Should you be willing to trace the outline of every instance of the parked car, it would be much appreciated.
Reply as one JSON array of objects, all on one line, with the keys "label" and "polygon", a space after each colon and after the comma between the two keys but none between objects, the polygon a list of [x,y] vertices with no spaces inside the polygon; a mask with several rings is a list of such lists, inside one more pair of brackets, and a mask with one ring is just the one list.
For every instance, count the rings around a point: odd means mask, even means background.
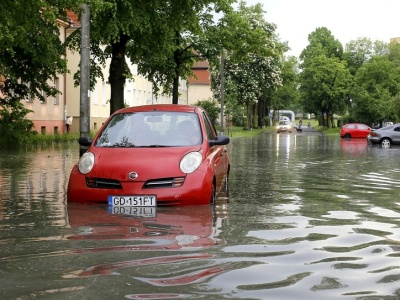
[{"label": "parked car", "polygon": [[213,203],[218,193],[223,191],[228,197],[228,179],[230,167],[229,157],[225,147],[229,142],[229,137],[222,135],[218,135],[205,110],[200,107],[169,104],[171,105],[148,105],[121,109],[110,116],[94,139],[83,137],[79,139],[80,145],[89,147],[71,171],[67,191],[67,200],[73,202],[95,202],[106,203],[110,206],[142,206],[175,205],[201,205]]},{"label": "parked car", "polygon": [[389,147],[393,144],[400,144],[400,123],[388,126],[377,129],[371,130],[371,131],[367,138],[368,142],[372,143],[373,144],[379,144],[383,147]]},{"label": "parked car", "polygon": [[340,135],[343,138],[363,138],[365,139],[369,134],[371,130],[372,129],[368,126],[364,124],[358,123],[351,123],[341,126]]},{"label": "parked car", "polygon": [[293,129],[291,122],[287,120],[280,120],[277,126],[277,133],[283,132],[287,132],[291,133]]}]

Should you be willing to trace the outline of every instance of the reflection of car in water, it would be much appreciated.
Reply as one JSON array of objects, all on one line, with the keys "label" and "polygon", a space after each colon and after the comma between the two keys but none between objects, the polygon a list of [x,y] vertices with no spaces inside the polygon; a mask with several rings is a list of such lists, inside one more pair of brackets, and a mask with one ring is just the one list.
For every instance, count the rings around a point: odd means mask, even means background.
[{"label": "reflection of car in water", "polygon": [[[93,253],[115,257],[119,254],[122,260],[105,261],[100,263],[97,259],[92,265],[89,260],[84,268],[70,269],[65,272],[62,278],[78,278],[102,275],[110,275],[119,274],[123,268],[131,274],[132,278],[155,285],[171,286],[199,282],[238,267],[233,263],[229,262],[216,265],[203,263],[214,258],[213,254],[192,251],[222,244],[224,242],[218,237],[226,216],[226,202],[211,206],[157,207],[156,215],[144,217],[116,214],[103,205],[86,205],[75,203],[68,203],[68,218],[71,232],[67,239],[77,242],[82,241],[79,248],[70,251],[80,255]],[[178,268],[179,272],[171,273],[160,271],[160,276],[146,278],[142,270],[147,267],[163,270],[163,268]],[[126,256],[121,253],[142,251],[143,255],[132,255]],[[189,252],[183,254],[180,250],[188,250]],[[165,251],[162,255],[159,251]],[[174,253],[174,249],[179,251]]]},{"label": "reflection of car in water", "polygon": [[368,144],[366,139],[341,139],[341,144],[342,152],[358,156],[361,155],[366,154],[368,148]]},{"label": "reflection of car in water", "polygon": [[[200,247],[200,248],[212,246],[221,242],[215,235],[217,221],[220,217],[224,218],[224,209],[220,212],[216,211],[217,207],[207,206],[161,207],[145,208],[148,209],[155,209],[158,211],[152,212],[148,211],[146,216],[139,217],[126,214],[120,214],[115,210],[102,205],[85,205],[77,203],[68,203],[68,218],[70,226],[73,230],[73,234],[69,235],[68,239],[79,240],[125,240],[134,239],[136,243],[141,239],[145,242],[142,244],[129,245],[131,249],[135,247],[139,250],[151,249],[155,250],[160,249],[180,249],[188,247]],[[112,251],[116,247],[110,247],[107,251]],[[133,207],[131,208],[136,210],[139,208]],[[124,210],[129,208],[123,207]],[[155,243],[148,243],[152,241]]]}]

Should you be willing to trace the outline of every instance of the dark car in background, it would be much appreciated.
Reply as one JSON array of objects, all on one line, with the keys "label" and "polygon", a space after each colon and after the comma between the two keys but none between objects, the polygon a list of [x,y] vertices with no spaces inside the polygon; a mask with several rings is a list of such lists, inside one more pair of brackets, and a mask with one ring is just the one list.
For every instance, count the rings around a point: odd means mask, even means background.
[{"label": "dark car in background", "polygon": [[393,144],[400,144],[400,123],[376,129],[371,130],[371,131],[367,138],[368,142],[372,144],[379,144],[383,147],[388,148]]},{"label": "dark car in background", "polygon": [[371,130],[371,128],[367,125],[360,123],[351,123],[341,126],[340,135],[343,138],[363,138],[365,139],[369,134]]}]

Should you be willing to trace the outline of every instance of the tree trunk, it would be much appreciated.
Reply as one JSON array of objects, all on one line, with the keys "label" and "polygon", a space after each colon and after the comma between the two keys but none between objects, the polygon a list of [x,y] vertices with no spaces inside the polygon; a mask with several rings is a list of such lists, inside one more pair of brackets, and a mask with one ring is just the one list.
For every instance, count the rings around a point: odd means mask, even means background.
[{"label": "tree trunk", "polygon": [[172,97],[172,104],[178,104],[179,94],[179,70],[182,62],[181,59],[181,53],[179,48],[181,40],[179,31],[175,31],[175,43],[177,48],[174,52],[175,74],[175,76],[173,80]]},{"label": "tree trunk", "polygon": [[259,100],[258,103],[258,127],[261,128],[262,128],[264,124],[263,123],[265,116],[265,101],[263,100]]},{"label": "tree trunk", "polygon": [[111,90],[110,107],[110,115],[125,106],[124,99],[124,89],[126,78],[125,74],[126,70],[126,63],[125,58],[126,44],[129,39],[126,35],[121,35],[119,42],[112,44],[112,56],[110,66],[109,77],[109,81]]},{"label": "tree trunk", "polygon": [[173,81],[172,99],[172,104],[178,104],[179,96],[179,73],[178,75],[176,71],[175,73],[176,73],[175,77]]}]

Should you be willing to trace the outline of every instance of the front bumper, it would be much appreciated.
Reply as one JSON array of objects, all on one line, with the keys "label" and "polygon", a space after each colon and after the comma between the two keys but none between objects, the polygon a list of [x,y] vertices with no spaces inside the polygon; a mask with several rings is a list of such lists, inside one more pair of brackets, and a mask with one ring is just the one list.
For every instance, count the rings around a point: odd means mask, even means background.
[{"label": "front bumper", "polygon": [[102,203],[106,204],[108,196],[147,195],[157,195],[157,205],[205,205],[210,203],[212,188],[212,181],[207,174],[199,170],[196,171],[191,174],[186,175],[184,183],[179,187],[144,188],[145,181],[126,181],[120,182],[120,186],[118,189],[112,188],[106,188],[88,187],[86,181],[86,176],[80,173],[76,165],[71,172],[68,184],[67,197],[67,202],[96,203]]}]

